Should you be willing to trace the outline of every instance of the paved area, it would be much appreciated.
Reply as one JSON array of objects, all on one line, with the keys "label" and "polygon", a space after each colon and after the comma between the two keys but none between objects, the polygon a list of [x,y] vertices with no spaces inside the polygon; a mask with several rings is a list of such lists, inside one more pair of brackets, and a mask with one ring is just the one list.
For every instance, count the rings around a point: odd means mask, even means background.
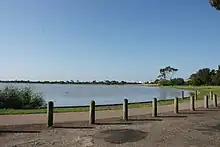
[{"label": "paved area", "polygon": [[[14,125],[33,124],[43,124],[47,123],[47,115],[45,114],[30,114],[26,115],[0,115],[0,126],[7,125]],[[84,121],[88,121],[89,116],[88,113],[89,112],[72,112],[68,113],[55,113],[54,116],[54,122],[57,123],[63,122],[67,122],[80,121],[78,122]],[[97,111],[96,114],[96,119],[116,118],[121,117],[122,115],[122,110],[111,110],[107,111]],[[143,115],[147,114],[151,114],[152,110],[150,107],[146,107],[148,108],[135,108],[129,109],[129,116]],[[173,105],[166,105],[164,106],[159,106],[158,108],[158,112],[161,113],[173,111]],[[180,110],[189,109],[190,104],[189,102],[179,103],[179,108]],[[195,106],[198,107],[203,107],[203,101],[201,100],[197,101],[196,100]],[[209,100],[209,104],[212,104],[212,102],[213,101]]]},{"label": "paved area", "polygon": [[0,126],[0,147],[73,147],[219,147],[220,143],[220,108],[210,108],[209,109],[199,108],[194,112],[190,112],[189,110],[181,110],[179,115],[172,112],[160,113],[158,118],[152,118],[150,114],[140,115],[130,117],[128,122],[123,122],[116,118],[98,120],[98,123],[94,125],[90,125],[84,122],[77,122],[56,123],[54,128],[50,129],[44,128],[40,124],[32,125],[21,125],[4,127]]}]

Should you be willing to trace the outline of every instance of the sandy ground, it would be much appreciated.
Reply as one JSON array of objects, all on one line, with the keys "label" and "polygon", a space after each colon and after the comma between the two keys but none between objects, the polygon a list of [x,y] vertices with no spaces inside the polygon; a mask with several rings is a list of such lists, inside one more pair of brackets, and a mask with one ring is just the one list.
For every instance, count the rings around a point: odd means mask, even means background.
[{"label": "sandy ground", "polygon": [[149,115],[132,116],[128,122],[124,122],[117,118],[98,120],[96,125],[90,125],[86,122],[59,123],[55,124],[55,127],[51,129],[47,129],[45,125],[27,125],[0,127],[0,147],[34,147],[38,146],[43,147],[105,147],[220,147],[220,107],[218,108],[212,108],[206,109],[200,108],[193,112],[189,112],[189,110],[183,110],[177,115],[171,112],[160,114],[158,118],[153,118]]}]

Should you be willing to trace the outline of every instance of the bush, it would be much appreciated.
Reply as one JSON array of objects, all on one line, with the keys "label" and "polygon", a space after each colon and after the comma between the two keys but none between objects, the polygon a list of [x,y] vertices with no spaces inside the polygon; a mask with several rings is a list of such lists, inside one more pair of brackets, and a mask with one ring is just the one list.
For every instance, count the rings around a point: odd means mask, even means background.
[{"label": "bush", "polygon": [[164,79],[162,80],[161,80],[157,83],[161,86],[167,86],[171,85],[171,81],[170,80],[166,80]]},{"label": "bush", "polygon": [[163,79],[159,80],[158,84],[161,86],[171,86],[180,85],[184,85],[185,83],[184,79],[182,78],[176,78],[168,80]]},{"label": "bush", "polygon": [[41,93],[37,93],[33,92],[31,88],[30,87],[20,88],[20,89],[16,87],[12,86],[8,86],[1,90],[0,91],[0,108],[4,108],[9,109],[7,108],[20,109],[26,109],[37,108],[41,107],[45,105],[45,102]]},{"label": "bush", "polygon": [[184,85],[185,83],[184,79],[182,78],[175,78],[170,80],[171,85]]}]

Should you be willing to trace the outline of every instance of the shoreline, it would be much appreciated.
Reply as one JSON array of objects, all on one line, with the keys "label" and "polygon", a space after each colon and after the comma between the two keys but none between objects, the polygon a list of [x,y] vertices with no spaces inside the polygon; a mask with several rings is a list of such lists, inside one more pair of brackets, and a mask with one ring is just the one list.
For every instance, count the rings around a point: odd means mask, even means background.
[{"label": "shoreline", "polygon": [[[37,109],[0,109],[0,115],[12,115],[29,114],[40,114],[47,113],[47,108],[45,107]],[[73,112],[88,112],[89,110],[89,106],[87,105],[85,106],[66,106],[54,107],[54,113],[58,113]],[[100,105],[96,105],[96,111],[100,111],[115,110],[122,110],[122,103],[120,104],[112,104]],[[147,108],[152,106],[152,101],[147,101],[145,102],[138,102],[128,103],[128,107],[129,109],[136,108],[141,108],[145,107]],[[168,105],[173,104],[173,99],[167,99],[163,100],[158,100],[158,106]],[[179,98],[179,103],[185,102],[189,100],[189,97],[184,97],[186,98]]]},{"label": "shoreline", "polygon": [[[54,82],[36,82],[32,81],[28,82],[22,81],[24,82],[10,81],[0,81],[0,83],[7,84],[41,84],[56,85],[110,85],[108,86],[115,85],[121,86],[126,85],[143,85],[143,83],[137,83],[127,82],[121,83],[121,81],[115,81],[118,83],[109,83],[99,82],[95,83],[89,82],[78,82],[80,83],[73,82],[75,83],[69,82],[63,82],[65,81],[61,82],[63,81],[59,82],[60,81]],[[110,82],[112,82],[111,80]]]},{"label": "shoreline", "polygon": [[[169,87],[171,86],[165,86],[167,87],[185,90],[189,90],[193,91],[198,90],[201,92],[198,95],[198,100],[204,99],[203,98],[204,95],[208,95],[211,90],[218,95],[220,95],[220,86],[200,86],[196,87],[192,86],[175,86]],[[35,109],[0,109],[0,115],[10,115],[29,114],[40,114],[48,112],[46,107],[43,108]],[[85,112],[89,111],[89,109],[88,105],[84,106],[59,106],[54,108],[54,113],[74,112]],[[118,104],[114,104],[100,105],[96,105],[96,111],[115,110],[121,110],[122,108],[122,103]],[[151,107],[152,101],[146,101],[144,102],[139,102],[129,103],[128,107],[130,108],[128,109],[135,108],[140,108],[147,107]],[[158,105],[166,105],[173,104],[173,99],[167,99],[163,100],[158,100]],[[179,102],[181,103],[189,100],[189,97],[185,97],[184,99],[180,98],[179,97]]]}]

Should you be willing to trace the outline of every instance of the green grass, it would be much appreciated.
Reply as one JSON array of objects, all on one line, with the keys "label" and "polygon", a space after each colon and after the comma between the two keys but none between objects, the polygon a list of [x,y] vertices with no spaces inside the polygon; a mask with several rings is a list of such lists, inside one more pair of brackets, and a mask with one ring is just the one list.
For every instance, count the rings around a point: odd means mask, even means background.
[{"label": "green grass", "polygon": [[196,89],[199,93],[198,94],[198,99],[200,100],[204,99],[204,95],[208,95],[208,96],[210,95],[210,91],[213,91],[213,93],[219,96],[220,96],[220,86],[174,86],[174,88],[176,88],[186,90],[196,91]]},{"label": "green grass", "polygon": [[[209,91],[213,91],[215,94],[220,95],[220,86],[175,86],[172,88],[176,88],[185,90],[196,91],[196,90],[199,91],[198,95],[198,99],[203,99],[204,97],[204,95],[209,95]],[[0,115],[10,115],[15,114],[13,115],[22,114],[37,114],[46,113],[47,109],[45,108],[41,108],[43,109],[20,109],[0,109]],[[70,112],[86,112],[90,109],[87,107],[71,107],[67,108],[55,108],[54,111],[55,113]],[[131,108],[138,108],[147,107],[151,107],[151,102],[147,102],[143,103],[130,103],[128,107]],[[96,111],[111,110],[118,110],[122,109],[122,105],[118,105],[116,106],[108,106],[98,107],[97,106]],[[162,100],[158,101],[158,105],[168,105],[173,104],[173,100],[172,99],[170,100]],[[184,102],[189,100],[189,98],[185,98],[183,99],[179,99],[179,103]]]},{"label": "green grass", "polygon": [[[47,111],[46,107],[41,109],[0,109],[0,115],[10,115],[27,114],[39,114],[46,113]],[[69,112],[85,112],[89,111],[89,108],[87,107],[70,107],[68,108],[54,108],[54,112],[56,113]],[[129,103],[128,108],[138,108],[147,107],[151,107],[152,105],[151,101],[143,103]],[[111,110],[118,110],[122,109],[122,105],[118,105],[116,106],[106,106],[98,107],[97,106],[96,111]],[[158,101],[158,105],[168,105],[173,104],[173,100],[171,99],[169,100],[160,100]],[[188,100],[188,98],[184,98],[186,99],[179,99],[179,102],[183,102]]]}]

